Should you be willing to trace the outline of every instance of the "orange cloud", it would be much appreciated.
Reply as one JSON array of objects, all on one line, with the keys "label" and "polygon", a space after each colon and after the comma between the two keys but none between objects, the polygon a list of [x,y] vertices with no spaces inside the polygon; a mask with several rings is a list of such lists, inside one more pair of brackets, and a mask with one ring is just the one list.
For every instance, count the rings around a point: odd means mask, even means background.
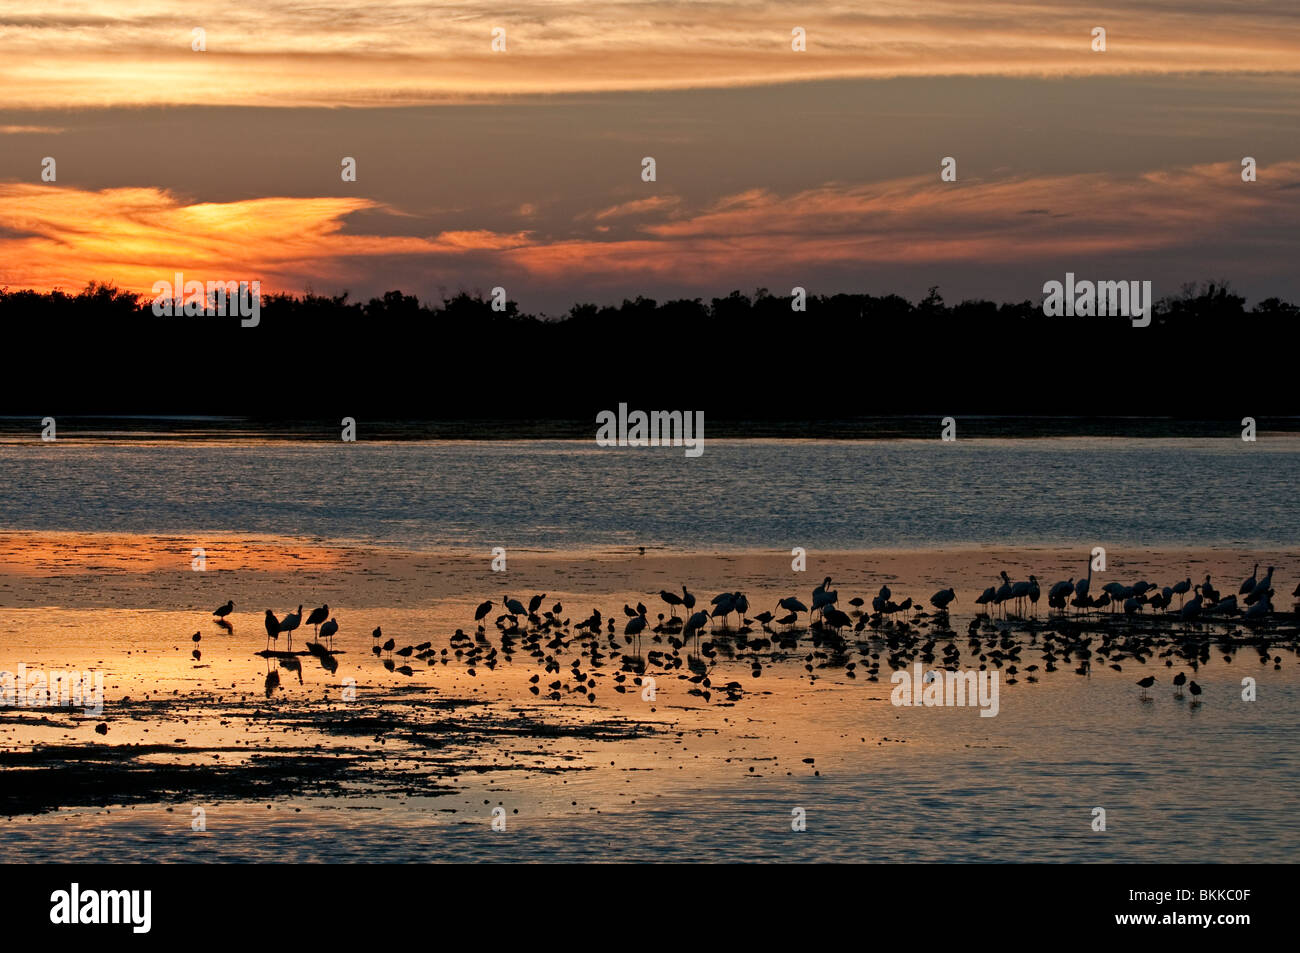
[{"label": "orange cloud", "polygon": [[[0,109],[134,104],[349,105],[417,104],[520,94],[742,85],[831,78],[936,75],[1086,75],[1209,71],[1294,74],[1300,67],[1300,24],[1288,1],[1228,5],[1219,0],[1185,0],[1156,4],[1139,0],[926,0],[827,0],[814,6],[770,0],[718,0],[705,4],[665,0],[615,0],[597,5],[580,0],[525,0],[509,6],[470,0],[450,15],[444,3],[414,0],[359,5],[352,0],[267,0],[238,8],[208,0],[118,0],[106,16],[101,0],[65,0],[37,11],[22,0],[0,0]],[[1093,52],[1090,32],[1095,25],[1108,30],[1107,52]],[[791,30],[806,29],[807,51],[791,51]],[[506,29],[506,52],[491,51],[491,30]],[[202,29],[205,51],[195,51],[195,29]]]},{"label": "orange cloud", "polygon": [[[877,264],[1002,263],[1157,250],[1169,254],[1198,243],[1230,242],[1236,250],[1276,260],[1295,254],[1294,223],[1300,215],[1300,160],[1261,167],[1258,182],[1242,183],[1239,165],[1224,163],[1125,176],[1094,173],[1026,179],[941,183],[935,175],[859,185],[832,184],[783,196],[764,189],[737,193],[695,210],[672,194],[579,215],[573,227],[589,227],[589,237],[557,240],[531,231],[446,230],[429,237],[349,233],[347,216],[362,210],[388,211],[370,200],[343,198],[277,198],[187,205],[171,193],[150,189],[117,189],[93,192],[28,184],[0,184],[0,285],[78,290],[91,280],[106,280],[142,293],[179,270],[195,280],[261,280],[265,290],[301,291],[305,284],[340,290],[384,264],[402,262],[429,278],[486,274],[594,287],[658,277],[708,286],[778,266],[809,270]],[[619,217],[619,237],[610,238],[599,220]]]}]

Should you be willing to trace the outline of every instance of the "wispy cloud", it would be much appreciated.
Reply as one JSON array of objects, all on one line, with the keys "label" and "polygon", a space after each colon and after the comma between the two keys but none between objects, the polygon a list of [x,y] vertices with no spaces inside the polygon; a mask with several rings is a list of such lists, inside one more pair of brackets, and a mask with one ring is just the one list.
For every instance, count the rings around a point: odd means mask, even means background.
[{"label": "wispy cloud", "polygon": [[[227,203],[188,204],[174,194],[152,189],[120,189],[92,192],[25,184],[0,184],[0,284],[22,287],[78,289],[94,278],[143,292],[178,269],[201,280],[262,280],[267,287],[282,290],[358,288],[377,274],[417,276],[421,288],[512,282],[596,291],[666,278],[705,288],[791,268],[810,275],[881,265],[1005,265],[1151,253],[1177,258],[1181,250],[1215,243],[1239,256],[1294,260],[1300,243],[1293,226],[1300,214],[1300,161],[1262,166],[1259,182],[1242,184],[1237,164],[1223,163],[1126,176],[1094,173],[940,185],[935,175],[862,185],[832,184],[784,195],[763,188],[738,193],[696,208],[675,195],[603,209],[619,220],[618,234],[605,234],[598,214],[581,213],[573,227],[590,229],[584,238],[556,238],[534,231],[430,231],[429,237],[381,233],[385,208],[362,198],[273,198]],[[373,234],[351,234],[347,218],[360,211],[381,213],[367,218]]]},{"label": "wispy cloud", "polygon": [[[505,6],[474,0],[450,10],[442,3],[408,0],[359,5],[352,0],[268,0],[238,7],[203,0],[118,0],[106,14],[100,0],[63,0],[52,9],[33,12],[29,3],[0,0],[0,108],[171,103],[277,105],[396,105],[535,93],[741,85],[828,78],[934,75],[1081,75],[1209,71],[1293,73],[1300,69],[1300,9],[1290,0],[1257,0],[1248,4],[1203,0],[1026,0],[1014,3],[1003,0],[880,0],[870,3],[836,0],[814,6],[767,0],[622,0],[597,6],[581,0],[526,0]],[[1108,30],[1108,51],[1096,54],[1089,46],[1093,26]],[[505,27],[507,53],[491,52],[491,29]],[[791,29],[807,30],[807,52],[790,51]],[[191,51],[193,28],[206,30],[207,52]]]}]

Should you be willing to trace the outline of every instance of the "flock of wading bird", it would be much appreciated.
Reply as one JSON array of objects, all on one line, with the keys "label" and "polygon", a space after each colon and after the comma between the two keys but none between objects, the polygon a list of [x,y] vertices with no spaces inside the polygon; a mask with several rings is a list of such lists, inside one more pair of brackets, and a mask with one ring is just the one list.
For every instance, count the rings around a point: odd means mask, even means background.
[{"label": "flock of wading bird", "polygon": [[[372,633],[372,652],[389,671],[412,677],[414,662],[463,664],[471,677],[523,653],[545,671],[530,678],[530,692],[556,701],[574,693],[593,703],[605,668],[614,667],[613,690],[621,695],[651,676],[676,676],[690,683],[688,695],[737,701],[745,691],[738,681],[715,685],[712,676],[719,662],[748,662],[753,678],[761,677],[765,664],[802,659],[810,681],[825,669],[842,669],[848,677],[879,681],[882,662],[894,671],[918,662],[953,670],[962,666],[959,636],[949,626],[949,607],[958,600],[954,588],[940,589],[927,600],[934,613],[909,597],[896,602],[889,586],[882,586],[867,610],[865,598],[849,598],[845,612],[829,576],[811,593],[810,606],[794,596],[778,599],[773,609],[752,614],[747,596],[740,591],[719,593],[702,609],[686,586],[657,594],[669,609],[652,624],[645,604],[623,605],[621,632],[617,615],[603,616],[598,608],[575,624],[559,602],[543,610],[546,594],[532,595],[527,604],[506,595],[491,622],[499,634],[496,643],[488,637],[486,621],[497,605],[489,599],[476,606],[473,637],[458,628],[446,647],[435,648],[431,640],[400,647],[377,626]],[[1163,588],[1142,579],[1129,585],[1111,581],[1092,594],[1092,562],[1086,577],[1058,582],[1047,589],[1048,620],[1036,619],[1042,591],[1036,575],[1015,583],[1003,570],[1000,584],[986,588],[974,601],[980,608],[967,627],[969,663],[1004,670],[1009,685],[1068,664],[1079,675],[1089,675],[1095,662],[1121,672],[1124,663],[1163,659],[1167,668],[1179,663],[1194,672],[1209,660],[1213,643],[1230,663],[1234,651],[1254,648],[1261,663],[1281,667],[1281,655],[1270,655],[1274,644],[1296,650],[1296,614],[1274,610],[1273,566],[1260,578],[1258,564],[1233,595],[1222,596],[1209,577],[1195,586],[1189,578]],[[292,651],[292,634],[304,623],[302,605],[280,618],[266,609],[267,658],[302,676],[299,655],[314,655],[331,674],[338,668],[332,641],[340,628],[327,604],[311,611],[304,621],[317,631],[304,652]],[[1180,699],[1185,684],[1197,704],[1202,689],[1181,670],[1171,680]],[[231,633],[232,600],[214,611],[217,624]],[[1022,661],[1023,634],[1042,652],[1038,663]],[[1144,700],[1157,677],[1148,675],[1137,682]],[[280,684],[278,672],[269,664],[267,694]],[[559,659],[576,647],[567,678]],[[281,634],[286,635],[286,652],[277,650]],[[642,651],[644,637],[659,648]]]}]

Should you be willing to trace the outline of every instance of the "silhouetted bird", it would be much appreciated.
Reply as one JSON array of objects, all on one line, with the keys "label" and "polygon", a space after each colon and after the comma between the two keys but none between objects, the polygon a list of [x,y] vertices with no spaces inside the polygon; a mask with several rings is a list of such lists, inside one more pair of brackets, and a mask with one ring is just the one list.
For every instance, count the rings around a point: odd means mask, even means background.
[{"label": "silhouetted bird", "polygon": [[279,625],[279,621],[273,612],[268,609],[265,614],[265,626],[268,636],[267,648],[269,652],[273,639],[278,645]]},{"label": "silhouetted bird", "polygon": [[306,624],[313,625],[316,629],[318,640],[319,638],[319,626],[329,618],[329,608],[327,604],[313,610],[306,620]]},{"label": "silhouetted bird", "polygon": [[336,620],[331,617],[319,630],[319,637],[330,640],[331,649],[333,637],[338,630],[338,624]]},{"label": "silhouetted bird", "polygon": [[301,624],[302,618],[302,606],[300,605],[296,613],[289,614],[281,620],[279,628],[281,632],[287,633],[288,643],[287,647],[288,651],[292,651],[292,632],[296,630]]}]

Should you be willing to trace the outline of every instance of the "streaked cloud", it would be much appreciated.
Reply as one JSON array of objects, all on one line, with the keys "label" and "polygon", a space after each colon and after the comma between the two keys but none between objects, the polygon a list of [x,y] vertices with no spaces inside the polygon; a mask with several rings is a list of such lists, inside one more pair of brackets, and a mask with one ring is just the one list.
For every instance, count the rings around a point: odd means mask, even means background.
[{"label": "streaked cloud", "polygon": [[[854,273],[873,266],[998,267],[1152,255],[1204,265],[1207,247],[1215,264],[1295,258],[1300,246],[1293,224],[1300,215],[1300,160],[1261,167],[1258,183],[1242,184],[1236,163],[1220,163],[1132,175],[1094,173],[941,184],[934,175],[866,184],[833,183],[784,195],[765,189],[748,190],[696,207],[675,195],[580,214],[572,227],[587,228],[587,237],[556,237],[522,226],[516,231],[466,230],[383,235],[382,222],[392,211],[369,200],[340,198],[269,198],[227,203],[188,204],[178,196],[154,189],[117,189],[93,192],[26,184],[0,184],[0,285],[79,290],[91,278],[143,292],[178,269],[199,280],[262,280],[268,289],[377,292],[374,282],[400,275],[407,290],[507,284],[527,308],[528,288],[563,286],[571,299],[601,291],[635,291],[664,279],[713,291],[720,274],[733,286],[791,272],[805,274],[810,287],[820,275]],[[345,228],[349,217],[364,211],[372,234],[353,234]]]},{"label": "streaked cloud", "polygon": [[[626,0],[598,5],[578,0],[526,0],[506,6],[474,0],[454,8],[422,0],[361,4],[348,0],[268,0],[238,7],[201,0],[117,0],[107,14],[99,0],[67,0],[39,13],[19,0],[0,0],[0,109],[128,104],[371,105],[418,104],[542,93],[744,85],[842,77],[961,75],[1079,75],[1202,72],[1256,73],[1300,71],[1300,9],[1290,0],[1226,3],[1219,0],[1006,1],[996,0],[878,0],[868,3],[834,0],[816,5],[752,0]],[[1098,24],[1108,30],[1108,52],[1091,52],[1089,30]],[[798,25],[808,30],[808,52],[790,52],[790,29]],[[499,25],[507,30],[507,53],[490,52],[490,30]],[[205,29],[207,52],[191,51],[192,30]]]}]

